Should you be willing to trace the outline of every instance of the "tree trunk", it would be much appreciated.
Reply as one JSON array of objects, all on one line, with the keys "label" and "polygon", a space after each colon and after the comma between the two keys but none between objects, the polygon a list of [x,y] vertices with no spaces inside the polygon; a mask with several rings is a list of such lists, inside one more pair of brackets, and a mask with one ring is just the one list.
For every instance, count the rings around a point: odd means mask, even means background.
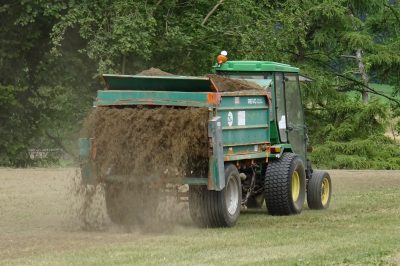
[{"label": "tree trunk", "polygon": [[[359,48],[356,53],[356,58],[358,63],[359,73],[361,74],[362,82],[365,86],[368,86],[369,80],[368,74],[366,73],[365,66],[362,60],[362,52],[363,52],[361,48]],[[362,97],[363,104],[364,103],[368,103],[368,92],[366,88],[363,88]]]}]

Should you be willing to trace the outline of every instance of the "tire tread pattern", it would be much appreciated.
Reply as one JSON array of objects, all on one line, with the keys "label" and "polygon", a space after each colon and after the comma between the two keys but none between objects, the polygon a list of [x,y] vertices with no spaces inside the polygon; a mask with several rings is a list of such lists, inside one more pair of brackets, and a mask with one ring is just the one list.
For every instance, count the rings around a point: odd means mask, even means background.
[{"label": "tire tread pattern", "polygon": [[[310,209],[320,210],[322,209],[326,209],[329,207],[332,190],[332,185],[330,177],[328,173],[321,171],[314,171],[311,178],[308,182],[307,193],[307,203]],[[322,182],[325,176],[327,176],[329,180],[330,190],[329,198],[327,203],[325,206],[322,204],[321,197]]]},{"label": "tire tread pattern", "polygon": [[[220,191],[216,191],[208,190],[206,186],[190,186],[189,193],[189,210],[193,221],[200,227],[208,227],[212,228],[221,227],[228,227],[233,225],[228,222],[224,217],[223,209],[226,208],[223,197],[225,195]],[[238,171],[234,165],[228,165],[225,170],[226,174],[232,171]]]},{"label": "tire tread pattern", "polygon": [[267,207],[268,212],[272,215],[289,215],[299,213],[301,210],[296,209],[292,201],[291,188],[291,179],[290,172],[294,161],[298,160],[298,156],[293,153],[283,153],[282,158],[269,162],[268,164],[266,173],[264,186],[265,200]]}]

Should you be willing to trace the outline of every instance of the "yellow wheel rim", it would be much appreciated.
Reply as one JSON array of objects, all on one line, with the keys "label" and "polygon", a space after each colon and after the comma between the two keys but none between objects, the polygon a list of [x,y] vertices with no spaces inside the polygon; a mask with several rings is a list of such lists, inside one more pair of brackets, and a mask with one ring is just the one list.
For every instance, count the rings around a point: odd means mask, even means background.
[{"label": "yellow wheel rim", "polygon": [[299,175],[297,171],[294,171],[292,175],[292,198],[295,203],[298,199],[300,194],[300,179]]},{"label": "yellow wheel rim", "polygon": [[330,186],[329,181],[327,177],[324,177],[323,182],[322,180],[321,195],[321,201],[324,206],[328,203],[330,191]]}]

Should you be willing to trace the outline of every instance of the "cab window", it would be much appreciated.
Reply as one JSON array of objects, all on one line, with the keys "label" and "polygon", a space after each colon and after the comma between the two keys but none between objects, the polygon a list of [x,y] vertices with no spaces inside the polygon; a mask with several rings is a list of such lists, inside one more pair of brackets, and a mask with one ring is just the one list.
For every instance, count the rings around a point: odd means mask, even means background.
[{"label": "cab window", "polygon": [[280,139],[281,143],[286,143],[288,139],[287,140],[287,135],[286,126],[287,128],[286,119],[286,108],[285,104],[284,85],[284,80],[283,73],[276,73],[275,76],[275,98],[276,108],[275,106],[276,112],[276,119],[279,131]]}]

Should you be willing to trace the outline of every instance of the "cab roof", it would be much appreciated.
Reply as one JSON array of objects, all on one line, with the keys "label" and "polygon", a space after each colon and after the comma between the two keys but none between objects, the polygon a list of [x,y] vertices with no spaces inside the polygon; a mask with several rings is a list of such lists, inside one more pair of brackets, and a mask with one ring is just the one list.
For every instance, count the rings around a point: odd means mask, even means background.
[{"label": "cab roof", "polygon": [[269,61],[228,61],[219,66],[215,66],[215,70],[218,71],[241,72],[288,72],[299,73],[299,68],[294,67],[287,64],[280,63]]}]

